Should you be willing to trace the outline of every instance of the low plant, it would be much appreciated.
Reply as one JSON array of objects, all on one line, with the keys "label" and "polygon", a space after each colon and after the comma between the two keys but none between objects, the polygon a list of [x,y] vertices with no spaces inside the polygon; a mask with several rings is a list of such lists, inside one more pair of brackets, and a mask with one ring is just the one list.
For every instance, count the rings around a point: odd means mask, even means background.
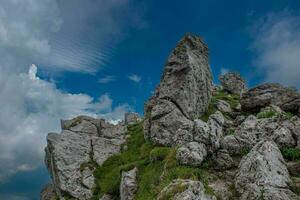
[{"label": "low plant", "polygon": [[300,159],[300,149],[296,148],[283,148],[282,150],[282,154],[284,158],[290,161],[299,161]]}]

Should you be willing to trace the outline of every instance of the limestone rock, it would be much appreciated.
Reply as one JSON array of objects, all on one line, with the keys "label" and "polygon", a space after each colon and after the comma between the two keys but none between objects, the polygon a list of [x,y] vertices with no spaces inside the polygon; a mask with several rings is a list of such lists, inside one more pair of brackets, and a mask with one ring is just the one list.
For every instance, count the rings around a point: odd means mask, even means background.
[{"label": "limestone rock", "polygon": [[229,153],[226,149],[219,149],[214,155],[213,153],[212,159],[213,163],[213,167],[215,170],[222,171],[230,169],[234,167],[235,165],[233,160]]},{"label": "limestone rock", "polygon": [[231,113],[232,111],[232,110],[229,103],[223,100],[219,100],[217,103],[217,107],[219,111],[226,113]]},{"label": "limestone rock", "polygon": [[134,198],[134,196],[137,190],[137,172],[138,172],[137,168],[135,168],[127,172],[122,172],[122,175],[120,187],[120,199],[123,200],[133,200]]},{"label": "limestone rock", "polygon": [[207,109],[210,99],[212,91],[212,77],[208,60],[208,48],[199,37],[187,34],[178,44],[169,57],[165,66],[161,81],[154,95],[145,106],[145,124],[144,122],[145,136],[156,144],[172,146],[179,144],[183,144],[190,141],[193,128],[193,119],[202,115]]},{"label": "limestone rock", "polygon": [[218,199],[214,196],[207,194],[203,185],[200,181],[196,181],[188,180],[176,179],[178,180],[175,180],[163,189],[158,196],[158,200],[172,199],[173,200],[216,200]]},{"label": "limestone rock", "polygon": [[176,153],[176,158],[179,162],[181,164],[193,166],[200,166],[203,160],[206,158],[207,154],[206,148],[204,144],[196,142],[190,142],[179,148]]},{"label": "limestone rock", "polygon": [[272,141],[263,140],[253,147],[249,154],[247,155],[241,160],[238,171],[235,178],[235,187],[237,191],[240,195],[240,200],[257,199],[266,199],[283,200],[296,199],[295,194],[289,190],[289,186],[290,181],[289,174],[287,169],[283,158],[279,149],[276,144]]},{"label": "limestone rock", "polygon": [[245,93],[243,95],[241,101],[242,109],[247,110],[258,110],[271,104],[277,105],[278,106],[283,110],[285,111],[297,113],[300,107],[300,93],[296,90],[290,88],[286,88],[282,86],[279,84],[269,83],[265,83],[267,84],[262,84],[255,87],[249,90]]},{"label": "limestone rock", "polygon": [[272,118],[268,118],[258,119],[255,116],[251,115],[239,126],[238,126],[233,135],[228,135],[223,138],[221,143],[222,148],[226,149],[232,154],[239,154],[244,151],[252,148],[255,144],[264,139],[271,139],[275,141],[280,148],[287,147],[294,147],[298,144],[296,140],[299,140],[299,125],[300,119],[297,117],[290,119],[284,116],[280,116]]},{"label": "limestone rock", "polygon": [[228,91],[230,93],[235,94],[241,96],[241,94],[245,92],[247,89],[247,87],[245,81],[240,75],[239,73],[234,72],[230,72],[220,76],[219,79],[222,86],[224,90]]},{"label": "limestone rock", "polygon": [[54,190],[54,188],[52,184],[49,184],[45,186],[42,190],[40,195],[40,199],[43,200],[56,200],[57,198],[56,194]]},{"label": "limestone rock", "polygon": [[[63,130],[62,130],[61,134],[53,133],[48,134],[47,138],[47,142],[45,162],[52,179],[53,186],[58,197],[61,199],[66,195],[75,199],[84,200],[91,198],[93,194],[93,190],[95,186],[93,172],[96,166],[102,164],[106,159],[115,154],[120,152],[122,144],[126,141],[125,139],[126,129],[118,127],[119,125],[109,125],[100,119],[95,119],[84,116],[80,116],[71,120],[65,120],[61,122]],[[103,126],[104,123],[107,126]]]},{"label": "limestone rock", "polygon": [[114,200],[114,198],[110,195],[105,194],[98,200]]},{"label": "limestone rock", "polygon": [[288,170],[292,176],[300,177],[300,161],[296,161],[298,162],[291,162],[287,164]]},{"label": "limestone rock", "polygon": [[125,124],[127,125],[131,125],[141,121],[143,119],[138,115],[140,114],[136,113],[131,112],[129,113],[125,113]]}]

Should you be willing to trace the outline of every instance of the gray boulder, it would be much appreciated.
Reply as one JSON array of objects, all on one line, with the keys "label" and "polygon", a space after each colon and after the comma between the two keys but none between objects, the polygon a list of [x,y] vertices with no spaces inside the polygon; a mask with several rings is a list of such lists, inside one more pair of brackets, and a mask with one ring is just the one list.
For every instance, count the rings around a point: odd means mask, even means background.
[{"label": "gray boulder", "polygon": [[207,109],[210,99],[212,91],[212,77],[208,60],[208,48],[199,37],[189,34],[187,34],[178,44],[169,57],[165,66],[161,81],[157,88],[154,96],[145,105],[145,120],[144,129],[145,137],[149,139],[156,144],[172,146],[179,144],[183,144],[191,140],[189,139],[192,133],[193,127],[193,122],[192,120],[202,115]]},{"label": "gray boulder", "polygon": [[207,193],[203,185],[200,181],[186,180],[179,179],[175,180],[163,189],[159,194],[157,200],[163,200],[167,199],[176,200],[216,200],[218,199],[214,196],[207,194]]},{"label": "gray boulder", "polygon": [[225,149],[221,149],[217,151],[217,152],[213,154],[212,158],[213,166],[212,166],[215,170],[220,171],[222,171],[230,169],[234,167],[235,165],[234,161],[227,150]]},{"label": "gray boulder", "polygon": [[239,73],[234,72],[230,72],[223,75],[220,75],[219,79],[222,86],[224,90],[230,93],[241,96],[247,89],[247,87],[245,81],[240,75]]},{"label": "gray boulder", "polygon": [[[91,198],[93,194],[93,190],[95,186],[95,179],[93,175],[93,172],[97,166],[102,164],[109,157],[120,152],[122,144],[126,141],[125,139],[126,129],[112,128],[113,125],[101,126],[101,122],[103,125],[103,120],[90,118],[90,117],[81,116],[70,120],[62,121],[62,130],[61,134],[55,133],[49,133],[47,137],[46,157],[45,158],[46,165],[51,176],[54,189],[57,196],[61,199],[66,195],[75,199],[84,200]],[[111,132],[109,135],[105,127],[107,127]],[[122,134],[120,130],[123,130]]]},{"label": "gray boulder", "polygon": [[207,154],[206,147],[204,144],[196,142],[190,142],[181,147],[177,149],[176,156],[176,158],[180,164],[188,165],[193,166],[200,166],[203,160],[206,158]]},{"label": "gray boulder", "polygon": [[120,199],[123,200],[133,200],[134,198],[134,196],[137,190],[137,172],[138,172],[137,168],[135,168],[127,172],[122,172],[122,175],[120,187]]},{"label": "gray boulder", "polygon": [[283,110],[285,111],[297,113],[300,107],[300,94],[297,90],[290,88],[286,88],[280,85],[281,84],[270,83],[266,83],[257,86],[247,91],[247,92],[243,94],[241,101],[242,109],[245,110],[259,110],[259,109],[267,106],[273,104],[278,106]]},{"label": "gray boulder", "polygon": [[140,114],[136,113],[131,112],[129,113],[125,113],[125,124],[127,125],[131,125],[141,121],[143,119],[138,115]]},{"label": "gray boulder", "polygon": [[291,200],[296,199],[296,195],[289,190],[289,186],[290,180],[288,171],[283,158],[279,149],[276,144],[272,141],[263,140],[253,147],[249,154],[247,155],[241,160],[238,171],[235,177],[235,187],[237,191],[240,195],[240,200],[256,199],[273,200]]},{"label": "gray boulder", "polygon": [[232,110],[229,103],[223,100],[218,100],[217,105],[217,109],[222,112],[225,113],[231,113],[232,111]]}]

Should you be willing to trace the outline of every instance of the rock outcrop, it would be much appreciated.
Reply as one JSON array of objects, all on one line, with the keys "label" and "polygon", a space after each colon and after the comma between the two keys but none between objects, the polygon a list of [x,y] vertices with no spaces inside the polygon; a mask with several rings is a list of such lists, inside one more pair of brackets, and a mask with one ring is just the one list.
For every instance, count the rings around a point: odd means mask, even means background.
[{"label": "rock outcrop", "polygon": [[138,185],[137,184],[137,172],[138,172],[137,168],[135,168],[127,172],[122,172],[121,182],[120,187],[120,199],[123,200],[133,200],[134,198],[134,196],[137,190]]},{"label": "rock outcrop", "polygon": [[246,82],[245,81],[241,76],[239,73],[234,72],[230,72],[223,75],[220,75],[219,79],[222,86],[224,90],[232,94],[234,94],[240,96],[247,90]]},{"label": "rock outcrop", "polygon": [[288,112],[299,113],[300,103],[300,93],[296,90],[292,88],[286,88],[284,87],[279,84],[271,83],[266,83],[257,86],[249,90],[245,93],[244,93],[242,98],[241,101],[242,108],[245,110],[258,110],[271,104],[279,106],[281,109]]},{"label": "rock outcrop", "polygon": [[175,180],[165,188],[161,191],[157,199],[160,200],[170,199],[173,200],[218,200],[215,196],[208,194],[203,185],[200,181],[196,181],[188,180],[176,179],[178,180]]},{"label": "rock outcrop", "polygon": [[91,199],[95,183],[93,172],[96,166],[102,164],[107,158],[121,151],[121,146],[125,141],[126,128],[122,124],[114,125],[108,123],[101,119],[95,119],[84,116],[80,116],[71,120],[63,120],[61,124],[63,129],[61,134],[53,133],[48,134],[47,139],[47,144],[45,162],[51,176],[54,189],[57,196],[62,199],[65,197],[72,197],[81,200]]},{"label": "rock outcrop", "polygon": [[193,166],[200,166],[202,162],[206,157],[207,155],[206,146],[202,143],[195,142],[191,142],[189,143],[188,143],[178,149],[176,154],[176,158],[179,162],[181,164]]},{"label": "rock outcrop", "polygon": [[192,120],[202,115],[207,109],[210,100],[212,89],[212,77],[208,60],[208,48],[199,37],[193,35],[187,34],[178,44],[171,54],[168,59],[159,85],[154,95],[145,106],[145,120],[144,131],[146,137],[156,144],[170,146],[181,144],[191,141],[191,134],[192,134],[194,124]]},{"label": "rock outcrop", "polygon": [[283,158],[279,149],[276,144],[272,141],[263,140],[254,146],[250,153],[241,160],[239,168],[235,178],[235,187],[240,196],[239,200],[258,199],[288,200],[292,200],[296,199],[296,195],[289,190],[290,177],[286,166]]},{"label": "rock outcrop", "polygon": [[127,125],[131,125],[141,121],[142,119],[138,113],[130,112],[129,113],[125,113],[125,124]]},{"label": "rock outcrop", "polygon": [[57,196],[55,192],[54,188],[52,184],[49,184],[45,186],[42,190],[40,195],[40,199],[43,200],[56,200],[57,198]]}]

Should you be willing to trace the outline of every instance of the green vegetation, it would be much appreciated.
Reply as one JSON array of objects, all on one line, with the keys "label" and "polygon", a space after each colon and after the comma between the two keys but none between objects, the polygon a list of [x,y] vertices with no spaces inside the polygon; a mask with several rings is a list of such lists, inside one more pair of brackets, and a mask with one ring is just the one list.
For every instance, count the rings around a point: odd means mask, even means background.
[{"label": "green vegetation", "polygon": [[300,149],[294,148],[283,148],[282,150],[282,154],[284,158],[290,161],[300,161]]},{"label": "green vegetation", "polygon": [[257,116],[258,119],[267,118],[277,117],[278,115],[278,113],[272,110],[265,110],[263,111],[258,113]]},{"label": "green vegetation", "polygon": [[[210,104],[209,104],[207,112],[200,117],[200,119],[206,122],[208,121],[210,115],[216,112],[217,110],[217,106],[218,100],[223,100],[229,103],[231,107],[232,108],[236,108],[240,101],[240,98],[236,95],[234,95],[230,94],[223,90],[219,90],[212,96],[211,100]],[[227,114],[223,113],[225,117],[229,117]]]},{"label": "green vegetation", "polygon": [[93,199],[98,200],[104,193],[111,194],[115,199],[119,199],[119,188],[122,171],[127,171],[136,167],[138,168],[138,190],[135,199],[138,200],[146,200],[155,199],[158,194],[161,190],[175,179],[180,178],[184,179],[201,180],[206,188],[207,192],[213,194],[213,190],[208,185],[208,179],[215,176],[209,173],[208,170],[186,166],[179,165],[176,160],[176,148],[164,147],[155,147],[144,139],[142,123],[137,124],[129,127],[128,149],[118,154],[113,156],[106,160],[102,166],[97,168],[94,174],[96,178],[96,187]]},{"label": "green vegetation", "polygon": [[232,127],[227,130],[227,135],[233,135],[234,134],[236,129]]}]

